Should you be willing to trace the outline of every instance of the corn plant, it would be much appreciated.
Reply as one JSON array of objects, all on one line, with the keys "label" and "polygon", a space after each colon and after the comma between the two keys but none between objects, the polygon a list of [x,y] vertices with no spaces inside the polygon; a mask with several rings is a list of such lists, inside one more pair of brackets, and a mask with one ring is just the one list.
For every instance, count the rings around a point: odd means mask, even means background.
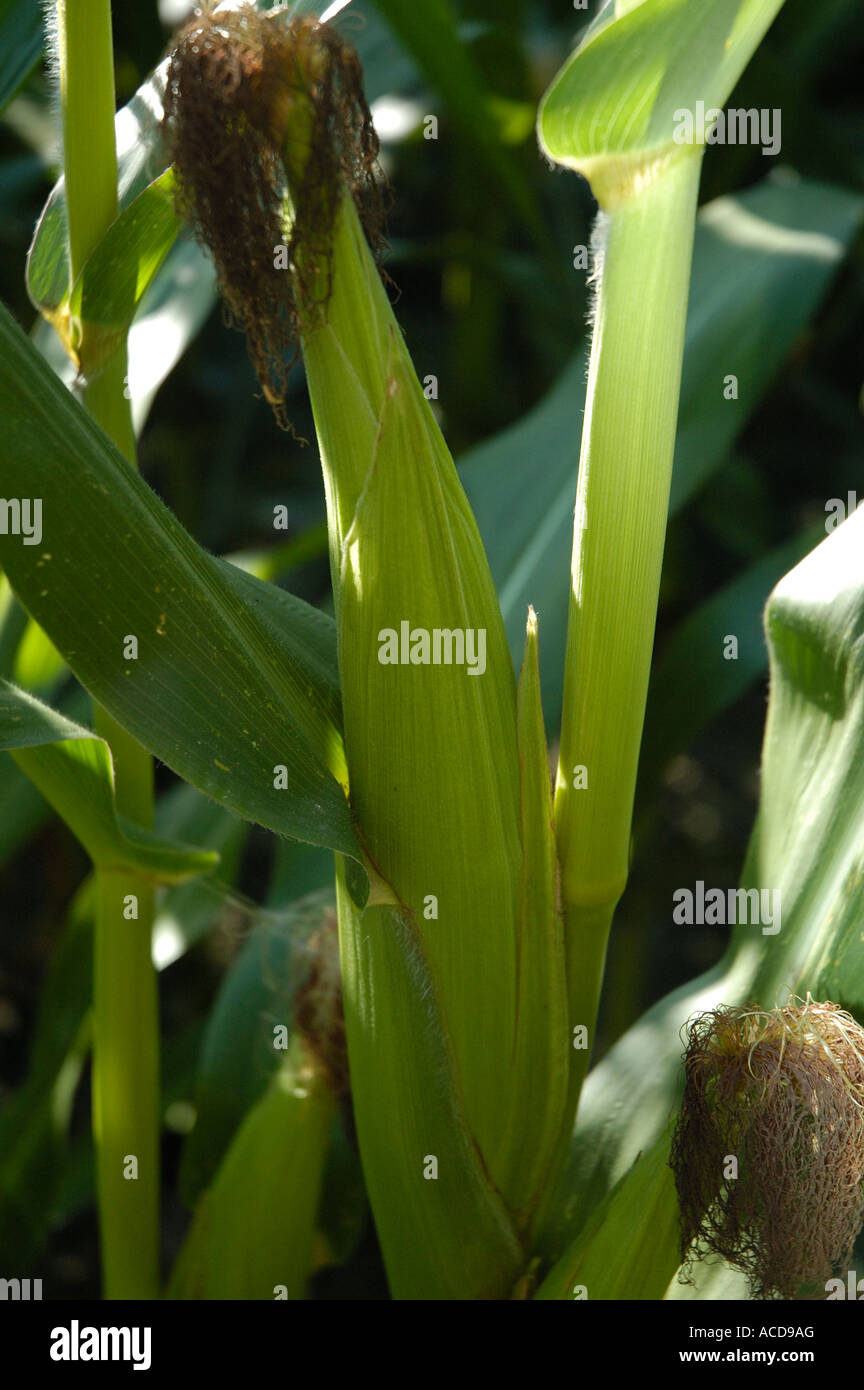
[{"label": "corn plant", "polygon": [[[772,676],[759,814],[737,901],[783,905],[737,927],[721,964],[652,1008],[591,1071],[612,918],[626,887],[679,415],[687,410],[688,301],[702,160],[719,116],[783,0],[608,0],[546,91],[536,119],[542,155],[588,179],[595,200],[590,356],[564,379],[569,408],[585,406],[580,447],[543,423],[528,427],[528,475],[556,468],[575,510],[566,625],[563,672],[548,702],[543,593],[512,615],[468,498],[483,465],[457,470],[412,359],[388,289],[378,142],[349,34],[312,14],[223,5],[194,16],[146,85],[129,147],[117,146],[109,0],[58,1],[55,32],[63,130],[63,175],[40,217],[28,264],[29,292],[73,363],[76,391],[67,390],[4,309],[0,318],[0,483],[5,497],[40,508],[39,539],[7,524],[0,555],[34,646],[56,673],[67,667],[93,699],[92,719],[41,699],[23,678],[2,680],[2,745],[80,841],[92,864],[93,993],[69,1039],[64,1096],[89,1051],[104,1296],[108,1298],[304,1298],[322,1240],[338,1263],[333,1196],[346,1172],[370,1207],[393,1299],[661,1299],[689,1278],[704,1298],[731,1287],[790,1298],[847,1270],[860,1223],[864,1141],[860,1128],[862,956],[856,928],[862,822],[859,517],[851,517],[775,587],[765,614]],[[289,368],[302,357],[324,477],[333,617],[201,547],[137,473],[126,339],[147,290],[168,270],[181,224],[207,249],[228,314],[244,331],[263,399],[290,430]],[[288,925],[293,948],[263,970],[264,938],[252,933],[215,1006],[202,1062],[199,1115],[183,1159],[193,1218],[170,1271],[159,1255],[160,1034],[151,940],[166,902],[192,917],[232,855],[233,820],[204,821],[216,805],[275,834],[332,851],[335,893],[295,894]],[[544,260],[550,247],[514,171],[478,115],[476,146],[501,168],[501,187]],[[154,757],[203,795],[189,815],[154,828]],[[795,1177],[779,1214],[766,1196],[764,1157],[791,1153]],[[441,57],[465,60],[446,7],[421,5]],[[834,190],[836,257],[861,220],[861,198]],[[814,1191],[808,1227],[828,1234],[789,1254],[801,1192]],[[251,1053],[226,1086],[225,1037],[247,1028]],[[557,698],[562,715],[552,783],[547,722]],[[845,1147],[815,1177],[813,1152],[840,1141]],[[389,2],[380,8],[404,34],[416,22]],[[730,1151],[741,1161],[740,1189],[723,1172]],[[789,1099],[798,1084],[819,1097],[816,1108]],[[252,1033],[240,1004],[254,979]],[[685,1067],[679,1030],[695,1015]]]}]

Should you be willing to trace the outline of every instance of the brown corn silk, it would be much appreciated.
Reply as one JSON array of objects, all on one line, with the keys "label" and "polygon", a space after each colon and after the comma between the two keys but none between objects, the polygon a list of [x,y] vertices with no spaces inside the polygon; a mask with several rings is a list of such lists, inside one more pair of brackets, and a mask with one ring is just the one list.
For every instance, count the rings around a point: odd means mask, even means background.
[{"label": "brown corn silk", "polygon": [[[864,1217],[864,1031],[850,1014],[829,1003],[808,999],[769,1011],[725,1007],[700,1015],[690,1024],[685,1057],[685,1089],[670,1161],[680,1199],[683,1277],[691,1276],[694,1260],[716,1253],[748,1276],[754,1298],[823,1297],[826,1280],[846,1272]],[[738,1177],[723,1177],[731,1156],[737,1159]]]},{"label": "brown corn silk", "polygon": [[[250,357],[265,396],[283,426],[286,379],[297,356],[301,315],[306,330],[324,315],[330,290],[330,249],[336,210],[346,189],[354,197],[373,251],[382,254],[383,190],[378,177],[378,141],[364,96],[360,60],[332,28],[307,15],[291,19],[246,8],[237,11],[199,15],[179,34],[168,69],[162,132],[178,185],[178,208],[213,257],[228,318],[246,332]],[[284,244],[288,271],[276,254]]]},{"label": "brown corn silk", "polygon": [[318,1069],[323,1070],[335,1095],[343,1100],[349,1096],[350,1088],[339,954],[338,921],[335,911],[328,911],[320,927],[308,941],[309,967],[295,997],[294,1012],[295,1027]]}]

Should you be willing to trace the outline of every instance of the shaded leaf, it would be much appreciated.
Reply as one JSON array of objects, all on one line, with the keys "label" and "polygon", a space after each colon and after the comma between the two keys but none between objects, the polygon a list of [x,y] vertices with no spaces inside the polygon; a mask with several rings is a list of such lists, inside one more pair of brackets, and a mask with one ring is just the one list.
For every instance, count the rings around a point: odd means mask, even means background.
[{"label": "shaded leaf", "polygon": [[[0,554],[14,588],[87,689],[152,752],[218,802],[268,827],[360,857],[344,790],[346,778],[339,726],[339,696],[332,621],[306,604],[204,553],[65,391],[4,310],[0,314],[0,404],[6,424],[0,448],[0,486],[9,498],[25,492],[42,503],[45,533],[39,546],[10,534],[0,539]],[[138,659],[125,658],[129,636],[139,642]]]},{"label": "shaded leaf", "polygon": [[132,869],[155,881],[172,882],[213,869],[219,858],[211,851],[180,848],[119,816],[115,807],[113,769],[110,749],[104,740],[7,682],[0,679],[0,747],[9,752],[81,842],[95,865],[104,870]]},{"label": "shaded leaf", "polygon": [[294,991],[304,970],[303,953],[304,940],[319,927],[326,912],[335,910],[332,888],[300,901],[281,913],[258,912],[258,920],[226,976],[208,1018],[196,1086],[196,1123],[184,1147],[181,1176],[184,1199],[192,1206],[201,1190],[212,1182],[219,1164],[244,1116],[263,1094],[285,1054],[276,1047],[275,1027],[292,1027]]},{"label": "shaded leaf", "polygon": [[534,1297],[541,1301],[586,1298],[590,1301],[661,1300],[679,1265],[678,1207],[673,1175],[668,1165],[670,1134],[668,1129],[648,1152],[638,1156],[634,1164],[591,1215],[579,1235],[545,1279]]},{"label": "shaded leaf", "polygon": [[168,1296],[178,1299],[302,1299],[311,1268],[317,1208],[333,1113],[333,1097],[297,1051],[278,1071],[266,1093],[254,1106],[239,1129],[213,1183],[199,1203],[189,1235],[175,1267]]}]

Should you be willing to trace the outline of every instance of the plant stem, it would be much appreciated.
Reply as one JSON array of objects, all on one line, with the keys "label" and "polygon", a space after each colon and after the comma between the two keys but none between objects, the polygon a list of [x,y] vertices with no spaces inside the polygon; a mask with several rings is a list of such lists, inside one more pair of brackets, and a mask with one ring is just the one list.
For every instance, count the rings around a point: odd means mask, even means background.
[{"label": "plant stem", "polygon": [[[154,887],[134,872],[97,872],[92,1095],[104,1292],[108,1299],[156,1298],[159,1290],[159,1047],[157,986],[151,956]],[[58,0],[58,26],[70,271],[73,282],[117,214],[117,169],[114,127],[114,78],[110,0]],[[94,707],[94,724],[112,750],[118,814],[147,827],[153,818],[153,772],[151,756],[99,706]],[[86,409],[134,467],[137,460],[130,408],[125,392],[126,344],[85,389]],[[85,359],[87,323],[81,324],[81,357]]]},{"label": "plant stem", "polygon": [[[599,279],[576,501],[562,734],[555,800],[555,820],[566,923],[571,1024],[588,1028],[589,1047],[575,1051],[574,1086],[577,1096],[589,1064],[611,920],[627,880],[633,803],[654,635],[676,426],[700,160],[683,157],[601,215]],[[588,785],[579,786],[577,768],[584,768]]]},{"label": "plant stem", "polygon": [[63,154],[68,223],[70,266],[73,281],[117,214],[117,173],[114,128],[114,76],[110,0],[58,0],[58,33],[63,132]]},{"label": "plant stem", "polygon": [[[97,1157],[101,1248],[104,1292],[107,1299],[154,1299],[159,1293],[158,1072],[158,1012],[150,946],[154,891],[131,873],[98,872],[94,966],[93,1077],[92,1082],[94,1138]],[[124,920],[124,902],[133,894],[137,901],[138,921]]]}]

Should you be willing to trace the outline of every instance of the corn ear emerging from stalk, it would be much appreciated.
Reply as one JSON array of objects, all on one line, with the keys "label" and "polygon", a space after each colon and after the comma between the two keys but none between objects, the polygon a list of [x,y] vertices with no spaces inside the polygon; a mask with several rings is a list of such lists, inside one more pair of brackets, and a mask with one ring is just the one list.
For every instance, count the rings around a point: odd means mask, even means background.
[{"label": "corn ear emerging from stalk", "polygon": [[[178,205],[214,258],[227,317],[245,331],[249,353],[264,394],[282,424],[286,377],[298,355],[301,314],[308,327],[321,316],[329,295],[333,223],[345,188],[360,206],[367,234],[378,255],[383,248],[381,184],[376,180],[378,143],[365,102],[359,61],[333,30],[307,15],[286,23],[248,7],[231,12],[199,16],[181,32],[172,54],[164,98],[166,144],[176,169]],[[290,205],[290,223],[286,227],[286,195]]]},{"label": "corn ear emerging from stalk", "polygon": [[242,1299],[246,1300],[303,1299],[312,1266],[317,1213],[324,1163],[328,1152],[335,1101],[328,1074],[297,1036],[265,1094],[250,1109],[232,1142],[210,1189],[203,1195],[173,1273],[167,1296],[180,1300]]},{"label": "corn ear emerging from stalk", "polygon": [[[558,913],[547,757],[540,710],[535,623],[530,624],[519,698],[493,582],[470,507],[391,310],[366,232],[379,224],[370,178],[376,147],[354,57],[326,27],[310,21],[263,20],[246,10],[236,17],[204,18],[185,36],[169,77],[168,131],[183,197],[215,256],[230,307],[244,322],[265,395],[279,404],[286,344],[300,337],[324,471],[351,805],[366,854],[369,885],[359,885],[340,862],[337,873],[341,956],[352,1093],[364,1170],[394,1296],[469,1299],[507,1296],[529,1261],[532,1224],[566,1138],[569,1052],[562,924]],[[261,261],[281,242],[287,250],[282,281],[234,267],[236,225],[225,232],[231,246],[223,261],[209,224],[232,199]],[[217,200],[201,142],[219,147],[237,138],[237,149],[219,164],[238,173],[236,193],[220,174]],[[204,100],[212,71],[232,76],[210,102]],[[244,167],[253,156],[260,161],[255,181],[247,185]]]},{"label": "corn ear emerging from stalk", "polygon": [[802,1294],[822,1296],[830,1279],[846,1275],[864,1215],[864,1031],[852,1016],[829,1001],[817,1002],[809,998],[772,1010],[724,1008],[698,1015],[689,1026],[685,1059],[685,1091],[671,1156],[681,1210],[681,1234],[685,1276],[697,1257],[717,1254],[748,1275],[754,1297],[794,1299]]}]

